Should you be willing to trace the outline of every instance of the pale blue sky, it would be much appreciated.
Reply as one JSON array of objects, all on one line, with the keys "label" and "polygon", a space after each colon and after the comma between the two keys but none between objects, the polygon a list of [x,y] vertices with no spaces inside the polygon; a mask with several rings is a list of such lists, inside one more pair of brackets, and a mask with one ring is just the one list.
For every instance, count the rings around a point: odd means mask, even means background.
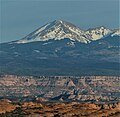
[{"label": "pale blue sky", "polygon": [[1,2],[1,10],[0,8],[1,14],[1,22],[0,27],[1,25],[1,31],[0,42],[4,42],[21,39],[22,38],[39,27],[43,25],[56,19],[60,19],[68,21],[78,26],[82,29],[86,29],[96,27],[103,25],[109,28],[118,28],[119,26],[119,0],[0,0]]}]

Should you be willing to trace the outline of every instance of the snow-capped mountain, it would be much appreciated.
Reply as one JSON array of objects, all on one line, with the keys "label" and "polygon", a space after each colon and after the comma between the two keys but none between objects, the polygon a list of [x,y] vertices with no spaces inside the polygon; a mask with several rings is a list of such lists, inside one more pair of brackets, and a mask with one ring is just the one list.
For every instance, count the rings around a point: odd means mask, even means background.
[{"label": "snow-capped mountain", "polygon": [[30,34],[24,38],[18,41],[17,43],[24,43],[36,41],[46,41],[50,39],[59,40],[66,38],[68,38],[72,40],[76,40],[80,42],[87,43],[89,40],[86,38],[85,33],[85,32],[74,25],[68,22],[60,20],[56,20],[54,21],[49,23],[43,26]]},{"label": "snow-capped mountain", "polygon": [[86,30],[82,30],[76,26],[71,23],[65,21],[59,20],[55,20],[55,21],[48,23],[45,25],[39,28],[22,39],[15,42],[18,43],[26,43],[38,41],[46,41],[52,39],[57,40],[61,40],[67,38],[71,40],[76,41],[83,43],[91,43],[89,42],[94,41],[102,38],[112,33],[112,30],[109,29],[102,26],[97,28]]},{"label": "snow-capped mountain", "polygon": [[22,39],[13,42],[3,43],[0,44],[0,74],[5,74],[30,75],[39,75],[37,76],[43,75],[47,76],[62,75],[74,75],[78,76],[85,75],[114,75],[116,76],[120,74],[119,70],[120,62],[119,60],[120,56],[119,52],[120,46],[119,47],[120,37],[120,30],[116,29],[115,30],[111,30],[102,26],[101,27],[85,30],[83,30],[68,22],[59,20],[57,20],[43,26],[39,28]]}]

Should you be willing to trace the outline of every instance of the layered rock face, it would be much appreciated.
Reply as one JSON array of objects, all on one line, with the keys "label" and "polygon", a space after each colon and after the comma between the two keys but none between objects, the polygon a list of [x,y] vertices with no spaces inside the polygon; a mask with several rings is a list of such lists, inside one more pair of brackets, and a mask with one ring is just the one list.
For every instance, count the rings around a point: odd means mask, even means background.
[{"label": "layered rock face", "polygon": [[102,102],[100,103],[107,102],[117,102],[119,101],[120,93],[120,84],[119,86],[120,77],[114,76],[86,76],[76,77],[60,76],[48,77],[42,76],[38,77],[26,76],[4,75],[1,75],[0,80],[0,97],[2,98],[6,97],[13,100],[24,101],[33,100],[37,100],[41,102],[44,101],[79,101],[98,102]]}]

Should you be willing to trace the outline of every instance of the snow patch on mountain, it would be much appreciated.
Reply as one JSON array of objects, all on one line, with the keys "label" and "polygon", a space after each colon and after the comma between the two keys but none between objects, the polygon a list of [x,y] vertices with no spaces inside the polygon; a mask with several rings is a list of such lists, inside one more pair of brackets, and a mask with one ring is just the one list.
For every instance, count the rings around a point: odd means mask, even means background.
[{"label": "snow patch on mountain", "polygon": [[75,47],[75,42],[71,41],[66,44],[71,47]]},{"label": "snow patch on mountain", "polygon": [[117,36],[115,35],[120,36],[120,29],[118,29],[118,30],[114,32],[111,36]]},{"label": "snow patch on mountain", "polygon": [[86,32],[91,38],[91,40],[96,40],[100,39],[109,34],[112,32],[110,29],[105,28],[105,27],[102,26],[94,29],[91,29]]},{"label": "snow patch on mountain", "polygon": [[42,44],[43,45],[47,45],[53,42],[47,42]]},{"label": "snow patch on mountain", "polygon": [[39,50],[35,50],[33,51],[39,53],[40,51]]}]

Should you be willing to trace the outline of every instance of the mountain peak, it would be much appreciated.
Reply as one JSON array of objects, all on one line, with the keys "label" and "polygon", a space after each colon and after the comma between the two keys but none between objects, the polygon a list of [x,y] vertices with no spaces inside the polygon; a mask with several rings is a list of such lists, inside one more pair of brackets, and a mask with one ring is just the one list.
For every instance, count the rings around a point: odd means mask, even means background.
[{"label": "mountain peak", "polygon": [[63,24],[64,21],[62,20],[55,20],[49,23],[52,25]]},{"label": "mountain peak", "polygon": [[108,28],[104,26],[101,26],[97,28],[101,29],[108,29]]},{"label": "mountain peak", "polygon": [[61,20],[54,20],[53,22],[47,23],[47,24],[43,26],[31,33],[29,35],[22,39],[17,42],[18,43],[24,43],[36,41],[46,41],[50,39],[59,40],[66,38],[68,38],[72,40],[76,40],[80,42],[87,43],[88,39],[86,39],[84,35],[84,31],[78,28],[78,27],[73,24],[72,23]]},{"label": "mountain peak", "polygon": [[63,23],[65,21],[61,20],[55,20],[52,22],[59,23]]},{"label": "mountain peak", "polygon": [[98,27],[96,28],[90,29],[85,31],[80,29],[80,28],[69,22],[61,20],[55,20],[51,22],[46,24],[47,25],[44,25],[28,35],[22,39],[17,41],[16,43],[25,43],[37,41],[46,41],[51,39],[58,40],[64,39],[67,38],[71,40],[78,41],[82,43],[88,43],[92,41],[94,41],[100,39],[109,34],[112,32],[111,30],[103,26]]}]

